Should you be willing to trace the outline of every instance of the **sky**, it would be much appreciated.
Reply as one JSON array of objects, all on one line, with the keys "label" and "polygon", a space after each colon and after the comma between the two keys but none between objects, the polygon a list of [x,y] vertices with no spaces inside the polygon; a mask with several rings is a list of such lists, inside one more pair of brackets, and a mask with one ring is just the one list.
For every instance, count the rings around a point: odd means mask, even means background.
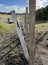
[{"label": "sky", "polygon": [[[26,9],[25,11],[25,7],[28,7],[29,5],[29,0],[0,0],[0,12],[9,12],[13,10],[14,10],[18,13],[25,13]],[[38,9],[42,7],[46,7],[44,6],[48,5],[48,0],[36,0],[36,9]]]}]

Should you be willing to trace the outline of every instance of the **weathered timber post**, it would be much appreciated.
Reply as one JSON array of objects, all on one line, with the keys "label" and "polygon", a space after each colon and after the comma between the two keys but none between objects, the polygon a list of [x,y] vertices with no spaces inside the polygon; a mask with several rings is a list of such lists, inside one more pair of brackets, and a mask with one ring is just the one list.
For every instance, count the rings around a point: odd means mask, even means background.
[{"label": "weathered timber post", "polygon": [[35,1],[37,0],[29,0],[29,15],[30,19],[29,26],[29,49],[30,61],[30,65],[34,65],[34,61],[35,51]]},{"label": "weathered timber post", "polygon": [[28,35],[28,31],[27,22],[28,11],[28,7],[26,7],[26,11],[25,18],[25,26],[26,32]]},{"label": "weathered timber post", "polygon": [[28,60],[29,62],[30,58],[28,52],[28,50],[26,46],[26,41],[25,43],[24,37],[20,28],[17,18],[15,11],[11,11],[11,15],[14,21],[16,31],[17,29],[18,36],[22,46],[24,53],[24,54],[26,58],[26,60]]},{"label": "weathered timber post", "polygon": [[28,37],[28,22],[27,24],[28,20],[28,7],[26,7],[26,32]]},{"label": "weathered timber post", "polygon": [[21,15],[22,21],[23,28],[25,33],[26,33],[26,29],[25,28],[26,24],[25,19],[25,14],[23,15]]}]

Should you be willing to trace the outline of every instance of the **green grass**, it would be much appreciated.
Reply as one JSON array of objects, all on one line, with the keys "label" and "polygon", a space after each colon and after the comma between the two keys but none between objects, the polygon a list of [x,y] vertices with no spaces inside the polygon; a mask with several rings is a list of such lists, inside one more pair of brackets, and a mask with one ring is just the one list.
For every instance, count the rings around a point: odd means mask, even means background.
[{"label": "green grass", "polygon": [[39,24],[36,24],[35,27],[37,28],[48,27],[48,23],[43,23]]},{"label": "green grass", "polygon": [[35,25],[35,29],[39,31],[48,31],[48,23],[40,23],[42,24],[37,24]]},{"label": "green grass", "polygon": [[12,30],[15,30],[14,24],[12,24],[4,23],[0,22],[0,33],[5,32]]},{"label": "green grass", "polygon": [[[4,33],[5,31],[5,33],[11,30],[13,30],[14,32],[15,28],[15,25],[13,24],[4,23],[0,22],[0,33]],[[37,24],[35,25],[35,29],[40,30],[38,31],[43,30],[45,30],[43,29],[48,30],[48,23],[40,23],[42,24]]]}]

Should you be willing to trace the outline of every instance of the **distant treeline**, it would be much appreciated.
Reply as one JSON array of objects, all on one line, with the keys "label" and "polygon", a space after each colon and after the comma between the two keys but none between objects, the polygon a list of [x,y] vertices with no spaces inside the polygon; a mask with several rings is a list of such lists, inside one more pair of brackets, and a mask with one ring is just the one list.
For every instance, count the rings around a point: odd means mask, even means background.
[{"label": "distant treeline", "polygon": [[48,20],[48,7],[47,5],[44,9],[43,7],[37,10],[36,13],[36,21]]},{"label": "distant treeline", "polygon": [[4,12],[0,12],[0,14],[5,14],[10,15],[10,11],[9,13]]}]

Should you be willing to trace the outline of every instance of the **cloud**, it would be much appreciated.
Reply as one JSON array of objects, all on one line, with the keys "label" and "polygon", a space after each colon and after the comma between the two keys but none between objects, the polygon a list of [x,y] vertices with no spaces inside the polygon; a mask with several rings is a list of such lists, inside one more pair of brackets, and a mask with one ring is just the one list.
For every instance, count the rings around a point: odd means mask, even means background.
[{"label": "cloud", "polygon": [[0,7],[4,5],[2,4],[0,4]]},{"label": "cloud", "polygon": [[47,0],[36,0],[36,9],[46,6],[44,5],[46,1],[47,3],[48,1]]},{"label": "cloud", "polygon": [[15,8],[15,11],[18,13],[25,13],[26,11],[25,7],[17,7],[19,8]]},{"label": "cloud", "polygon": [[[18,13],[25,13],[26,12],[25,7],[23,7],[15,5],[10,6],[8,5],[0,4],[0,11],[3,12],[9,12],[13,10],[17,11],[15,12]],[[36,0],[36,9],[46,6],[48,3],[48,1],[46,0]],[[29,3],[29,0],[26,0],[26,4],[27,3]],[[21,0],[24,1],[25,1],[25,0]]]},{"label": "cloud", "polygon": [[17,14],[18,13],[25,13],[26,11],[25,12],[25,7],[16,6],[16,5],[11,6],[7,6],[2,4],[0,4],[0,11],[3,12],[9,12],[13,10],[15,10]]},{"label": "cloud", "polygon": [[[48,0],[36,0],[36,9],[38,9],[47,5],[48,5]],[[29,0],[26,0],[26,3],[29,3]]]},{"label": "cloud", "polygon": [[[47,5],[48,5],[48,0],[36,0],[36,9],[38,9]],[[29,0],[26,0],[26,3],[29,3]]]},{"label": "cloud", "polygon": [[18,13],[25,13],[25,7],[15,6],[16,5],[12,6],[9,6],[5,7],[7,11],[8,9],[8,11],[11,10],[9,11],[15,10],[17,14]]}]

